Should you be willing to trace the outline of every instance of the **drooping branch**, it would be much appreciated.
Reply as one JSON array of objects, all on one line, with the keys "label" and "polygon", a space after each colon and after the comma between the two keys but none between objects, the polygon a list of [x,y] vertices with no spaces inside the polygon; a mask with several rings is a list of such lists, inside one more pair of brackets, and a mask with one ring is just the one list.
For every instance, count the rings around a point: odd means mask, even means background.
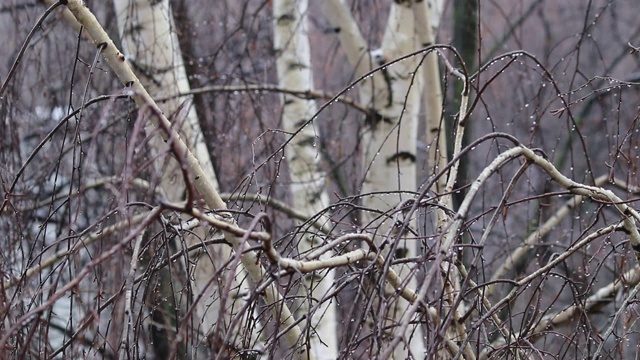
[{"label": "drooping branch", "polygon": [[[138,107],[142,109],[149,109],[149,119],[155,126],[162,137],[171,144],[171,150],[176,158],[185,164],[190,181],[201,196],[209,208],[224,211],[226,207],[215,187],[213,181],[200,165],[199,161],[189,149],[178,133],[174,130],[153,99],[142,85],[125,61],[124,55],[120,53],[113,42],[106,33],[93,14],[84,5],[80,0],[69,0],[67,6],[77,20],[91,35],[96,46],[101,50],[105,60],[123,84],[131,89],[131,95]],[[232,245],[236,252],[242,254],[242,263],[253,281],[259,282],[264,273],[256,254],[252,252],[245,252],[241,244],[241,239],[229,232],[225,232],[225,237]],[[282,304],[273,315],[276,319],[282,319],[278,322],[283,327],[289,327],[293,321],[292,315],[275,286],[271,285],[263,293],[266,302],[270,304]],[[285,334],[284,341],[286,347],[290,349],[296,348],[296,343],[301,337],[300,329],[296,326],[291,326],[290,331]],[[303,358],[309,358],[304,349],[299,356]]]},{"label": "drooping branch", "polygon": [[[557,212],[550,217],[524,240],[520,246],[510,253],[506,259],[492,275],[490,282],[493,282],[504,277],[511,268],[516,264],[529,252],[529,248],[538,242],[545,236],[551,232],[554,228],[574,210],[577,205],[581,203],[584,199],[584,195],[575,195],[572,199],[568,200]],[[596,179],[595,186],[601,186],[607,181],[607,176],[602,176]],[[485,295],[490,296],[493,292],[496,286],[491,286],[486,289]]]},{"label": "drooping branch", "polygon": [[2,285],[4,289],[9,289],[27,280],[36,275],[41,274],[43,270],[51,267],[60,261],[68,257],[73,255],[78,251],[95,242],[105,237],[127,228],[133,225],[136,225],[147,219],[148,213],[141,213],[130,218],[92,232],[87,235],[81,235],[76,243],[69,249],[60,250],[53,255],[33,266],[27,269],[19,276],[14,277],[6,281]]},{"label": "drooping branch", "polygon": [[594,200],[609,203],[617,208],[622,217],[623,226],[630,236],[631,244],[637,255],[640,251],[640,234],[635,224],[635,220],[640,220],[640,214],[635,210],[629,206],[613,192],[600,187],[581,184],[570,179],[559,172],[551,162],[544,157],[537,154],[532,150],[522,145],[520,145],[498,155],[491,164],[482,171],[470,188],[468,193],[460,207],[447,233],[444,244],[449,247],[453,244],[458,236],[462,224],[470,208],[471,203],[480,188],[491,174],[495,173],[502,165],[518,157],[523,156],[544,171],[555,181],[561,186],[577,195],[581,195]]},{"label": "drooping branch", "polygon": [[78,286],[82,280],[86,277],[99,265],[124,249],[127,245],[150,225],[161,213],[163,207],[157,207],[146,213],[140,215],[144,217],[130,233],[119,241],[112,247],[102,253],[82,268],[73,279],[61,286],[57,291],[49,296],[43,304],[23,315],[8,329],[6,330],[4,336],[0,340],[0,349],[6,350],[11,335],[27,323],[39,317],[44,312],[49,310],[57,300],[61,298],[70,291]]},{"label": "drooping branch", "polygon": [[[157,103],[163,114],[169,118],[176,132],[199,160],[199,164],[214,187],[218,188],[217,179],[196,111],[192,105],[193,95],[176,96],[177,93],[189,94],[190,89],[181,49],[178,40],[169,0],[150,1],[146,0],[113,0],[120,37],[127,61],[140,80],[142,85],[153,98],[166,97],[165,101]],[[201,333],[205,336],[212,334],[217,337],[219,333],[214,331],[219,323],[230,323],[233,316],[240,316],[231,309],[239,304],[232,304],[227,308],[222,307],[223,298],[217,295],[222,286],[208,286],[212,275],[232,255],[230,247],[208,247],[203,249],[208,253],[188,269],[192,292],[199,295],[203,300],[196,303],[195,317]],[[149,146],[160,188],[169,202],[184,201],[185,194],[191,194],[188,182],[176,175],[183,171],[180,159],[164,156],[172,146],[159,137],[152,137],[149,141]],[[189,246],[200,244],[202,239],[206,237],[207,229],[199,228],[184,234],[185,243]],[[246,283],[240,283],[236,280],[246,276],[240,264],[230,272],[237,272],[237,277],[232,277],[231,281],[244,292],[249,291]],[[154,126],[144,123],[148,134],[155,131]],[[223,344],[233,348],[241,348],[242,344]],[[243,329],[234,328],[230,331],[237,333]],[[234,302],[242,303],[244,298],[237,298]],[[191,201],[193,196],[189,196],[185,201]],[[238,340],[244,336],[234,336]]]},{"label": "drooping branch", "polygon": [[172,96],[159,97],[155,101],[162,102],[175,97],[181,97],[189,95],[201,94],[213,92],[214,93],[218,92],[238,94],[257,92],[271,92],[292,95],[301,99],[308,100],[327,100],[336,101],[355,109],[368,116],[374,116],[371,110],[354,99],[343,95],[338,97],[333,93],[310,89],[306,89],[300,90],[268,84],[257,84],[255,85],[216,85],[194,88],[187,92],[180,92]]},{"label": "drooping branch", "polygon": [[[612,232],[622,230],[629,234],[632,247],[638,257],[638,250],[640,243],[640,238],[636,224],[636,220],[640,220],[640,214],[611,191],[600,187],[581,184],[570,179],[559,172],[549,160],[521,144],[517,144],[517,146],[498,155],[489,166],[484,169],[476,179],[470,188],[465,198],[453,219],[446,227],[446,231],[440,246],[448,250],[460,235],[461,227],[468,214],[471,204],[480,188],[492,174],[496,173],[505,164],[522,156],[542,170],[561,186],[577,195],[597,201],[609,203],[617,208],[621,216],[620,223],[602,228],[586,236],[557,257],[550,261],[544,266],[523,278],[512,283],[516,287],[506,297],[499,301],[486,311],[476,324],[481,324],[487,319],[494,316],[495,312],[516,296],[519,287],[525,286],[560,263],[573,254],[596,239]],[[417,293],[417,301],[422,301],[426,295],[425,286]],[[467,333],[460,351],[468,348],[470,337]],[[417,309],[414,304],[405,315],[405,322]],[[508,332],[504,334],[509,338],[514,339]],[[470,356],[467,350],[464,356]],[[490,305],[487,299],[486,304]]]}]

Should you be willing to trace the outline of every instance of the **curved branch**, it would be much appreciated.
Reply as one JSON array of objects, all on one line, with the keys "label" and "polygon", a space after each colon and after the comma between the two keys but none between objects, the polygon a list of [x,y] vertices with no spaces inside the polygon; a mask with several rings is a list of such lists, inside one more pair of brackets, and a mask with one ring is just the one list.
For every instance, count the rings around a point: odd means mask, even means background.
[{"label": "curved branch", "polygon": [[299,90],[291,89],[269,84],[262,84],[258,85],[220,85],[206,86],[198,88],[194,88],[187,92],[180,92],[174,95],[161,97],[155,100],[161,102],[171,99],[191,95],[203,94],[213,92],[235,93],[252,92],[272,92],[292,95],[306,100],[321,99],[340,102],[357,110],[368,116],[373,116],[372,111],[361,104],[352,98],[323,91],[311,90]]}]

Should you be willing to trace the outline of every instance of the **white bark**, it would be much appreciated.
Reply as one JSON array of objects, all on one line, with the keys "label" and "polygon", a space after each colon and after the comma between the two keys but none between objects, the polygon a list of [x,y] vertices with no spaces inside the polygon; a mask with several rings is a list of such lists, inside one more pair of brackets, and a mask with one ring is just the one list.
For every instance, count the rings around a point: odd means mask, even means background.
[{"label": "white bark", "polygon": [[418,5],[417,11],[422,11],[419,7],[423,7],[420,3],[424,4],[425,9],[427,14],[427,20],[434,38],[438,31],[441,19],[445,4],[445,0],[435,0],[419,1],[415,0]]},{"label": "white bark", "polygon": [[[432,169],[432,174],[437,174],[447,163],[446,137],[444,133],[444,123],[442,119],[442,105],[443,97],[440,82],[440,73],[437,60],[438,56],[435,52],[430,52],[426,56],[421,70],[424,82],[423,102],[425,106],[427,135],[428,156]],[[431,22],[436,18],[439,22],[439,17],[434,15],[433,7],[423,2],[416,6],[416,29],[422,47],[430,46],[435,44],[435,31],[438,25]],[[447,179],[443,176],[437,179],[435,191],[440,194],[444,191]],[[447,216],[440,208],[437,215],[438,219],[438,231],[446,224]],[[447,196],[444,206],[452,208],[451,198]]]},{"label": "white bark", "polygon": [[[68,25],[72,27],[75,31],[80,31],[82,27],[80,23],[76,20],[72,13],[66,8],[63,8],[62,13],[63,18],[64,18]],[[57,0],[41,0],[47,7],[51,6],[59,1]],[[82,35],[84,39],[89,41],[93,41],[93,40],[88,32],[84,31]]]},{"label": "white bark", "polygon": [[[358,27],[345,0],[323,0],[318,3],[322,9],[325,16],[335,31],[337,36],[350,64],[354,67],[354,74],[355,78],[362,77],[373,69],[383,64],[388,57],[381,51],[370,51],[369,47]],[[377,72],[372,75],[362,80],[359,84],[358,88],[361,102],[371,108],[376,110],[388,106],[390,102],[389,98],[390,94],[388,86],[389,85],[382,72]]]},{"label": "white bark", "polygon": [[[320,155],[318,149],[318,129],[311,124],[300,129],[301,125],[318,111],[314,100],[305,100],[286,93],[282,97],[283,103],[282,124],[287,134],[299,131],[285,149],[286,157],[288,161],[294,209],[313,214],[325,209],[330,202],[325,185],[326,176],[320,167]],[[307,24],[308,0],[274,0],[273,5],[274,33],[274,44],[279,86],[296,91],[314,90],[310,49]],[[316,359],[335,359],[338,355],[336,305],[335,301],[326,301],[312,313],[308,314],[312,305],[322,300],[325,295],[331,293],[334,279],[334,269],[303,275],[304,282],[300,289],[301,299],[312,297],[314,301],[303,300],[296,317],[310,314],[310,321],[307,326],[310,332],[310,349]],[[312,234],[305,234],[297,241],[299,254],[306,254],[318,245],[322,245],[322,239]],[[329,258],[334,254],[330,251],[322,255],[321,259]]]},{"label": "white bark", "polygon": [[[365,165],[370,166],[362,192],[399,190],[416,191],[416,180],[415,163],[417,132],[417,120],[419,109],[420,79],[415,74],[418,68],[418,58],[414,57],[395,64],[384,69],[388,75],[391,103],[385,106],[374,104],[375,110],[385,118],[376,124],[366,134],[370,141],[366,141]],[[385,59],[393,59],[414,51],[417,46],[414,33],[413,9],[408,2],[400,5],[392,4],[387,26],[381,46],[381,52],[385,54]],[[370,202],[366,205],[380,210],[391,209],[408,196],[384,197],[367,197]]]},{"label": "white bark", "polygon": [[[216,187],[218,186],[211,161],[200,127],[191,96],[172,97],[177,94],[188,93],[190,89],[173,21],[169,0],[114,0],[116,13],[125,56],[151,96],[169,99],[158,105],[164,114],[172,121],[182,137],[200,160],[201,165]],[[185,186],[175,181],[167,183],[168,179],[162,179],[167,196],[171,201],[182,200]]]},{"label": "white bark", "polygon": [[[382,120],[375,123],[363,134],[365,147],[364,162],[366,173],[362,194],[384,191],[415,191],[417,187],[415,166],[420,92],[422,79],[417,75],[419,57],[414,57],[395,64],[377,72],[359,85],[361,101],[382,116]],[[392,3],[389,18],[380,49],[370,52],[352,17],[344,0],[329,0],[322,2],[327,19],[337,31],[338,38],[347,55],[349,61],[355,69],[355,75],[360,76],[390,60],[400,57],[418,49],[412,2]],[[405,219],[399,213],[395,221],[387,220],[385,226],[379,222],[372,224],[378,227],[378,243],[388,242],[385,248],[388,252],[396,238],[400,238],[396,253],[403,253],[404,257],[417,257],[416,241],[406,234],[396,234],[394,226],[408,220],[409,227],[415,228],[415,219]],[[421,326],[411,326],[406,328],[403,342],[393,350],[394,359],[405,359],[411,356],[422,358],[425,351]],[[390,211],[410,195],[369,195],[363,198],[363,206],[382,211]],[[398,324],[409,303],[402,298],[392,300],[388,323],[379,326]],[[417,282],[410,266],[405,264],[393,268],[402,277],[408,279],[405,286],[416,289]],[[365,224],[373,218],[365,216]],[[396,255],[386,252],[384,257]],[[392,338],[394,334],[385,334]]]},{"label": "white bark", "polygon": [[[161,97],[169,99],[158,105],[163,113],[171,120],[174,127],[194,152],[207,176],[212,182],[214,187],[218,188],[215,174],[192,101],[192,96],[171,97],[180,93],[188,93],[190,89],[176,33],[169,1],[135,0],[114,0],[119,30],[126,58],[133,66],[143,85],[154,98]],[[210,256],[202,256],[194,269],[188,269],[192,272],[191,281],[195,297],[204,291],[204,295],[196,307],[196,316],[201,322],[199,330],[205,336],[214,329],[221,320],[227,326],[235,315],[232,309],[239,309],[243,301],[241,297],[234,297],[235,301],[225,305],[226,309],[221,312],[219,307],[220,291],[216,286],[206,287],[210,279],[232,255],[230,248],[223,246],[214,247],[210,246],[207,250]],[[180,163],[171,157],[162,156],[155,162],[161,188],[171,202],[183,202],[186,189],[180,169]],[[198,228],[194,234],[186,236],[187,245],[194,245],[207,237],[207,228]],[[167,153],[169,149],[167,144],[157,136],[150,141],[155,155]],[[239,269],[233,289],[241,285],[239,280],[245,276],[243,269]],[[239,291],[247,293],[246,283]],[[149,124],[147,131],[153,131],[153,125]],[[224,314],[224,319],[219,318],[219,314]],[[240,344],[229,344],[236,347]],[[228,330],[225,325],[221,329]],[[234,336],[235,340],[241,336]]]},{"label": "white bark", "polygon": [[[371,130],[368,148],[365,153],[365,166],[370,166],[363,188],[363,193],[397,190],[411,192],[417,190],[416,167],[418,120],[420,107],[419,98],[422,85],[420,78],[417,74],[419,57],[413,57],[388,67],[386,71],[391,82],[390,106],[378,109],[384,120]],[[416,50],[418,46],[415,35],[414,6],[409,2],[398,4],[394,2],[391,6],[388,23],[381,45],[381,51],[387,59],[394,59]],[[409,326],[405,328],[403,341],[394,348],[393,359],[423,358],[425,351],[422,326]],[[389,241],[388,250],[396,239],[400,239],[396,253],[404,253],[404,257],[412,258],[418,256],[417,241],[409,232],[397,235],[391,231],[391,236],[383,241]],[[364,206],[382,210],[393,209],[398,203],[412,196],[400,194],[383,198],[377,196],[364,198]],[[413,266],[409,263],[395,266],[395,271],[403,278],[407,279],[407,288],[418,288]],[[391,316],[393,323],[401,323],[402,317],[410,304],[403,299],[399,298],[392,303]],[[408,227],[416,229],[416,218],[404,219],[404,215],[399,217],[392,227],[407,221]],[[396,255],[392,253],[384,255],[392,258]]]},{"label": "white bark", "polygon": [[[108,64],[123,84],[127,85],[132,90],[132,97],[138,107],[146,109],[150,114],[149,119],[161,137],[172,144],[172,152],[175,157],[181,160],[188,172],[191,182],[209,209],[226,210],[226,205],[220,197],[213,180],[202,167],[198,158],[190,150],[179,134],[174,130],[153,99],[142,85],[140,81],[127,64],[122,53],[120,53],[97,20],[80,0],[68,0],[67,6],[77,20],[90,34]],[[294,325],[292,315],[275,286],[271,283],[262,293],[266,304],[270,305],[271,313],[278,325],[278,330],[289,329],[282,337],[282,344],[287,349],[296,349],[296,358],[313,358],[302,348],[298,348],[297,343],[302,336],[298,327]],[[248,247],[236,233],[237,226],[231,218],[227,227],[223,228],[225,237],[239,257],[246,271],[255,283],[260,283],[265,273],[256,254],[250,251],[246,251]]]}]

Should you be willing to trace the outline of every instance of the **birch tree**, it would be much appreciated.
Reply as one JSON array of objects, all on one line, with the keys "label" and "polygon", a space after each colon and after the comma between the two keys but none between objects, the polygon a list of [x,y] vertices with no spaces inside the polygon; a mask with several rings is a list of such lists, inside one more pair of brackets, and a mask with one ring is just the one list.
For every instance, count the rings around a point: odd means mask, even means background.
[{"label": "birch tree", "polygon": [[[435,53],[426,54],[425,64],[419,67],[421,60],[416,56],[375,72],[359,84],[360,100],[373,109],[377,119],[370,119],[365,134],[364,164],[366,172],[362,189],[364,205],[368,208],[388,211],[400,206],[412,196],[402,191],[417,191],[416,157],[417,151],[418,116],[420,109],[419,98],[426,80],[426,86],[424,90],[429,131],[428,140],[431,150],[428,158],[436,161],[436,168],[446,163],[446,143],[440,135],[441,101],[438,67]],[[337,34],[350,62],[354,67],[356,76],[361,77],[389,61],[414,52],[420,47],[434,44],[434,32],[437,28],[442,4],[435,2],[394,2],[391,6],[380,49],[370,51],[344,0],[323,1],[324,12]],[[417,256],[417,240],[409,235],[411,228],[415,229],[417,224],[414,218],[404,218],[402,209],[386,221],[388,225],[377,230],[383,248],[387,248],[384,256],[392,258],[413,258]],[[419,357],[425,352],[421,327],[406,328],[403,343],[394,351],[394,358],[403,359],[410,356]],[[389,315],[381,314],[381,318],[400,319],[408,304],[401,299],[396,299]],[[397,272],[408,279],[407,286],[416,289],[415,269],[402,264]],[[400,196],[377,195],[377,193],[398,189]],[[365,223],[375,220],[369,215],[364,218]],[[370,224],[377,227],[382,219]],[[383,329],[390,325],[380,323]],[[394,337],[391,332],[384,337]],[[417,75],[424,72],[424,76]]]},{"label": "birch tree", "polygon": [[[320,155],[318,150],[319,130],[307,122],[316,114],[317,108],[313,100],[305,100],[292,95],[284,94],[282,98],[283,109],[282,122],[285,132],[293,137],[284,151],[288,160],[293,207],[310,215],[323,211],[330,204],[325,185],[326,175],[320,167]],[[308,2],[304,0],[275,0],[273,4],[274,52],[275,50],[279,86],[294,91],[314,91],[314,86],[307,22],[308,12]],[[313,273],[303,276],[304,281],[300,287],[300,298],[305,299],[296,314],[299,319],[305,315],[308,319],[309,345],[315,359],[335,359],[338,355],[338,326],[335,302],[323,299],[331,290],[334,279],[334,271],[330,269],[324,273]],[[322,237],[303,229],[294,235],[302,238],[297,242],[299,254],[304,255],[323,244]],[[334,254],[329,250],[319,259],[328,259]],[[318,221],[325,224],[328,219],[321,217]],[[315,310],[311,309],[317,302],[319,306]]]},{"label": "birch tree", "polygon": [[[159,105],[161,110],[171,121],[172,125],[188,147],[192,149],[207,177],[215,189],[219,189],[216,178],[191,97],[178,95],[189,93],[190,89],[176,33],[169,1],[127,0],[114,0],[120,34],[125,56],[140,79],[142,84],[153,98],[164,98],[168,99]],[[212,286],[209,282],[211,276],[224,268],[224,263],[233,256],[229,247],[209,246],[205,255],[200,257],[193,269],[188,269],[192,281],[193,297],[203,299],[196,303],[196,319],[200,319],[201,323],[196,325],[198,331],[206,336],[220,326],[227,331],[238,331],[229,327],[234,317],[239,316],[234,311],[242,306],[242,296],[231,295],[232,302],[226,304],[224,309],[220,309],[220,299],[229,295],[223,294],[224,284],[218,283]],[[168,201],[176,203],[186,200],[185,195],[188,190],[180,174],[181,162],[164,156],[169,150],[168,145],[158,137],[151,139],[151,147],[159,157],[156,166],[160,180],[159,184],[166,196]],[[244,270],[240,267],[233,278],[234,283],[231,287],[236,294],[248,294]],[[186,245],[191,246],[201,244],[207,237],[207,231],[202,227],[186,238]],[[216,339],[212,340],[216,347],[225,347],[240,348],[241,336],[236,335],[231,337],[234,343],[224,345],[224,339]],[[146,129],[150,134],[156,131],[150,123]]]}]

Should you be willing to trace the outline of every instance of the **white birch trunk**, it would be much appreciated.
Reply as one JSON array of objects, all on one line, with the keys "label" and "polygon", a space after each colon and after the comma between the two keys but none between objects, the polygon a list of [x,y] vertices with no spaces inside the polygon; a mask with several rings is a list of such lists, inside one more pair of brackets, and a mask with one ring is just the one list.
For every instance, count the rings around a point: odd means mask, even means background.
[{"label": "white birch trunk", "polygon": [[[325,16],[333,28],[337,36],[350,64],[354,67],[354,74],[355,78],[361,77],[373,69],[381,65],[385,62],[385,55],[381,50],[371,51],[357,25],[356,21],[353,17],[345,0],[324,0],[319,2],[319,4]],[[389,106],[390,102],[390,92],[389,85],[382,72],[376,72],[371,76],[361,81],[358,88],[361,102],[371,108],[376,110]]]},{"label": "white birch trunk", "polygon": [[[444,133],[444,121],[442,117],[443,108],[442,107],[443,97],[440,83],[441,79],[438,64],[437,55],[434,51],[426,55],[422,69],[422,74],[424,82],[423,102],[425,106],[426,116],[428,159],[431,163],[432,174],[436,174],[447,165],[447,150],[446,137]],[[438,28],[440,19],[437,1],[417,4],[415,13],[417,34],[422,47],[430,46],[435,44],[435,32]],[[436,181],[436,192],[440,194],[444,191],[447,179],[444,175]],[[438,219],[446,219],[446,214],[439,208]],[[452,206],[450,197],[446,197],[448,203],[443,204],[449,208]],[[444,224],[439,223],[439,231]]]},{"label": "white birch trunk", "polygon": [[[190,96],[169,98],[179,93],[187,93],[190,89],[173,21],[169,0],[154,1],[150,0],[114,0],[119,30],[122,41],[124,54],[150,95],[155,98],[161,97],[170,99],[160,104],[160,108],[198,159],[202,168],[215,187],[218,188],[216,177],[192,101]],[[204,291],[205,295],[197,305],[196,318],[201,322],[198,330],[204,338],[221,320],[224,324],[221,329],[227,330],[233,316],[233,310],[241,307],[242,297],[230,296],[225,310],[221,312],[219,308],[220,290],[214,284],[205,289],[205,285],[227,260],[233,256],[230,248],[226,246],[211,246],[207,248],[208,255],[202,255],[194,269],[189,269],[191,274],[191,285],[194,291],[194,297]],[[160,185],[169,201],[176,203],[184,200],[186,188],[180,168],[181,164],[170,156],[160,156],[155,163]],[[195,230],[196,235],[186,235],[187,245],[196,245],[208,236],[208,231],[204,226]],[[169,152],[168,146],[161,138],[156,136],[150,142],[155,156]],[[246,284],[240,285],[241,281],[245,276],[244,270],[240,267],[233,288],[244,292],[248,291]],[[146,130],[150,133],[156,131],[150,123]],[[236,347],[240,344],[217,344]],[[224,314],[224,319],[219,318],[220,313]],[[233,336],[234,340],[242,336]]]},{"label": "white birch trunk", "polygon": [[[285,131],[291,133],[300,130],[286,147],[285,152],[288,163],[291,183],[290,187],[293,200],[293,207],[310,215],[315,214],[327,207],[330,201],[325,187],[326,174],[320,167],[318,129],[311,124],[300,129],[301,125],[317,112],[316,102],[289,95],[283,95],[282,125]],[[279,86],[296,91],[314,90],[314,86],[307,23],[308,0],[274,0],[273,5],[274,33],[274,46]],[[322,300],[325,295],[331,293],[334,279],[334,270],[330,269],[324,272],[306,274],[300,292],[302,302],[296,317],[304,315],[311,316],[306,328],[310,333],[310,342],[309,346],[314,357],[318,359],[335,359],[338,355],[336,304],[333,300],[325,302],[310,314],[311,306]],[[322,240],[312,234],[303,234],[297,243],[299,254],[305,254],[315,247],[322,244]],[[328,251],[320,259],[326,259],[334,254]],[[311,303],[305,299],[309,297],[315,300]]]},{"label": "white birch trunk", "polygon": [[[359,86],[361,101],[382,116],[382,120],[372,124],[363,135],[365,147],[364,152],[365,179],[362,189],[363,194],[388,191],[415,191],[417,187],[415,162],[416,158],[420,90],[422,79],[416,75],[419,58],[415,57],[395,64],[380,71]],[[391,9],[381,48],[370,52],[352,17],[348,8],[343,0],[322,1],[325,15],[335,29],[349,61],[356,70],[356,76],[361,76],[379,65],[418,49],[412,2],[392,3]],[[385,258],[399,253],[404,257],[417,257],[417,241],[409,236],[394,232],[394,220],[388,219],[385,224],[373,223],[378,229],[378,244],[386,243],[385,248],[387,252],[392,246],[391,242],[399,237],[400,241],[394,254],[384,253]],[[421,326],[409,326],[405,332],[404,341],[394,349],[393,359],[423,358],[425,349]],[[410,195],[368,195],[362,200],[365,207],[383,211],[391,211],[402,201],[409,199]],[[392,300],[390,312],[384,317],[390,319],[379,326],[384,327],[399,323],[409,303],[402,298]],[[417,289],[417,281],[410,265],[400,265],[393,268],[405,281],[407,288]],[[414,217],[407,224],[415,229],[416,222]],[[364,222],[369,223],[373,218],[365,215]],[[405,220],[401,215],[396,219],[401,222]],[[394,334],[390,333],[385,338],[393,338]],[[392,293],[394,289],[386,289]]]},{"label": "white birch trunk", "polygon": [[[367,148],[365,154],[365,166],[370,166],[363,187],[363,193],[398,190],[412,192],[417,190],[416,167],[418,120],[420,105],[421,78],[417,76],[419,57],[414,57],[390,66],[386,69],[390,82],[391,96],[391,104],[383,108],[376,106],[376,111],[383,116],[384,120],[371,130]],[[381,47],[381,51],[388,61],[417,50],[418,43],[415,37],[414,11],[411,2],[392,4]],[[400,242],[395,253],[384,254],[385,257],[397,258],[406,257],[410,258],[418,256],[418,242],[409,232],[402,234],[388,230],[406,220],[410,228],[416,229],[416,218],[406,219],[400,215],[394,224],[390,219],[381,229],[392,236],[382,241],[388,241],[385,248],[390,249],[397,238]],[[406,328],[403,341],[394,349],[393,359],[423,358],[425,351],[422,327],[413,325]],[[395,208],[401,201],[409,199],[411,195],[398,194],[382,197],[378,195],[365,197],[363,203],[367,207],[385,211]],[[393,267],[404,280],[408,288],[417,289],[415,269],[408,263]],[[403,315],[410,305],[406,300],[398,297],[392,304],[390,325],[400,323]]]}]

